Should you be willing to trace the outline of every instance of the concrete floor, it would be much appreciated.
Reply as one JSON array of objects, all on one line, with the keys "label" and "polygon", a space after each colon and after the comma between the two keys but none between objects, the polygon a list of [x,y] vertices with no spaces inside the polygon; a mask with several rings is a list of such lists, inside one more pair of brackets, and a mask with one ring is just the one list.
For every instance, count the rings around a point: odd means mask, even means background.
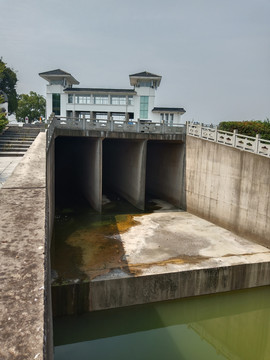
[{"label": "concrete floor", "polygon": [[[133,216],[132,225],[123,228],[122,218],[116,216],[118,231],[114,233],[105,234],[107,241],[105,247],[111,249],[109,254],[104,255],[104,246],[100,246],[100,240],[89,248],[89,242],[96,241],[93,235],[93,240],[84,232],[75,232],[68,240],[69,245],[81,247],[83,261],[81,269],[90,279],[101,280],[139,276],[163,274],[190,270],[215,268],[234,265],[270,262],[270,249],[242,238],[229,231],[191,214],[174,208],[168,204],[159,202],[161,209],[151,214]],[[90,258],[87,252],[93,252],[93,247],[95,256]],[[100,261],[96,261],[100,257]],[[100,266],[102,262],[104,266]]]},{"label": "concrete floor", "polygon": [[22,159],[22,157],[21,156],[17,157],[5,156],[1,156],[0,159],[0,187],[1,189],[5,182],[10,176],[11,175],[18,164]]},{"label": "concrete floor", "polygon": [[258,244],[253,243],[209,222],[195,216],[187,212],[175,211],[168,211],[164,213],[155,213],[134,218],[139,224],[120,236],[125,250],[125,254],[130,271],[142,275],[208,268],[258,262],[270,261],[270,250]]}]

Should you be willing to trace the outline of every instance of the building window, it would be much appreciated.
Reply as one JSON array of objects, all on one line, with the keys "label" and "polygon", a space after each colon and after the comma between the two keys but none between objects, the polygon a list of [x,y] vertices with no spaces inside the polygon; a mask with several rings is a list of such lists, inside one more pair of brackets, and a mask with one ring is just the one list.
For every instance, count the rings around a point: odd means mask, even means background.
[{"label": "building window", "polygon": [[168,124],[169,116],[169,114],[165,114],[165,124]]},{"label": "building window", "polygon": [[60,115],[61,105],[61,95],[59,94],[52,94],[52,111],[53,111],[55,115]]},{"label": "building window", "polygon": [[73,103],[73,94],[68,94],[68,103]]},{"label": "building window", "polygon": [[75,100],[76,104],[90,104],[90,95],[76,95]]},{"label": "building window", "polygon": [[125,121],[126,117],[125,118],[125,114],[121,113],[112,113],[112,116],[113,120]]},{"label": "building window", "polygon": [[111,104],[114,105],[126,105],[126,97],[124,96],[111,96]]},{"label": "building window", "polygon": [[108,118],[108,113],[96,113],[96,114],[95,118],[99,120],[107,120]]},{"label": "building window", "polygon": [[60,85],[65,86],[65,84],[64,80],[51,80],[50,83],[50,85]]},{"label": "building window", "polygon": [[170,114],[170,125],[173,125],[174,115],[175,114]]},{"label": "building window", "polygon": [[108,96],[96,96],[98,95],[94,96],[94,103],[97,104],[109,104],[109,101]]},{"label": "building window", "polygon": [[140,119],[148,119],[148,107],[149,97],[147,96],[141,96],[140,99]]},{"label": "building window", "polygon": [[128,105],[133,105],[134,104],[133,100],[133,96],[128,96]]},{"label": "building window", "polygon": [[160,122],[163,123],[164,121],[164,115],[162,112],[160,115]]}]

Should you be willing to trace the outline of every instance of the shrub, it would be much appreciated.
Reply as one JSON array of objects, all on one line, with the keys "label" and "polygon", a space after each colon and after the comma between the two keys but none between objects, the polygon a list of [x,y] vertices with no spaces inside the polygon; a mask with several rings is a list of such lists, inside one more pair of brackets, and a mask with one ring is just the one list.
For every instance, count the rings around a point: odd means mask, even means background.
[{"label": "shrub", "polygon": [[0,113],[0,133],[1,133],[8,123],[8,121],[4,113]]},{"label": "shrub", "polygon": [[240,135],[241,134],[254,137],[258,134],[260,134],[261,138],[265,139],[270,140],[270,123],[268,119],[264,121],[257,120],[259,121],[240,121],[222,122],[218,125],[219,130],[228,131],[228,132],[232,132],[236,129]]}]

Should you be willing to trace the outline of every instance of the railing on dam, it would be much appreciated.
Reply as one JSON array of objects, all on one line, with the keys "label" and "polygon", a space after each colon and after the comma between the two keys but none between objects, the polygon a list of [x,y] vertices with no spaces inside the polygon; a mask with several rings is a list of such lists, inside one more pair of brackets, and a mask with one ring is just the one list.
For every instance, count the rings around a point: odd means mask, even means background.
[{"label": "railing on dam", "polygon": [[211,141],[221,144],[237,148],[237,149],[246,151],[261,155],[263,156],[270,157],[270,141],[263,139],[261,139],[259,134],[255,137],[238,134],[236,129],[234,132],[229,132],[218,130],[218,128],[205,125],[201,124],[195,124],[187,121],[186,135],[192,136]]},{"label": "railing on dam", "polygon": [[61,128],[73,130],[99,131],[101,132],[105,131],[116,132],[148,133],[159,134],[184,134],[186,128],[185,124],[172,124],[172,125],[140,120],[136,121],[130,121],[107,119],[97,119],[95,118],[91,119],[83,117],[81,118],[63,117],[59,117],[52,114],[49,119],[49,122],[47,134],[47,149],[49,145],[55,128]]}]

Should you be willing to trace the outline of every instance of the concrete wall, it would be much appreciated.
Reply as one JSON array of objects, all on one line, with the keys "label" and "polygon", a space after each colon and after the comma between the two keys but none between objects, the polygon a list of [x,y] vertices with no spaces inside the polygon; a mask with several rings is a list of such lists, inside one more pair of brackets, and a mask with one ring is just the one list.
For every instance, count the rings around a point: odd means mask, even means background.
[{"label": "concrete wall", "polygon": [[146,182],[146,191],[151,194],[168,202],[176,206],[176,207],[185,208],[185,147],[183,143],[157,142],[149,141],[147,145],[147,159]]},{"label": "concrete wall", "polygon": [[104,140],[103,144],[104,156],[104,166],[103,164],[104,177],[107,181],[109,187],[136,207],[140,209],[144,209],[145,197],[145,181],[146,147],[146,141],[142,140],[138,141],[108,140]]},{"label": "concrete wall", "polygon": [[186,144],[186,193],[187,211],[203,218],[245,237],[260,243],[269,248],[270,242],[270,159],[265,157],[242,151],[233,148],[192,137],[187,135]]}]

